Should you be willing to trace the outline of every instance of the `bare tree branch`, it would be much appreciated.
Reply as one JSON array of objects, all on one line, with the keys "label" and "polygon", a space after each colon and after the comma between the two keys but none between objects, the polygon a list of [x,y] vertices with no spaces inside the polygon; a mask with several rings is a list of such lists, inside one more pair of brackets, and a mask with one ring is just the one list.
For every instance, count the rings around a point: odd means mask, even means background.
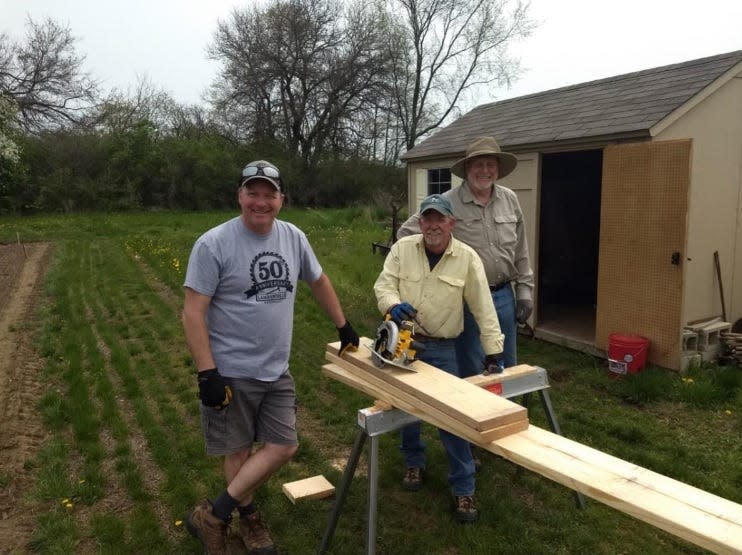
[{"label": "bare tree branch", "polygon": [[50,19],[37,23],[28,18],[25,42],[12,43],[6,35],[0,35],[0,93],[12,99],[18,110],[19,123],[24,130],[34,132],[78,122],[94,102],[97,94],[97,83],[82,71],[83,57],[75,52],[75,40],[69,28],[62,26]]}]

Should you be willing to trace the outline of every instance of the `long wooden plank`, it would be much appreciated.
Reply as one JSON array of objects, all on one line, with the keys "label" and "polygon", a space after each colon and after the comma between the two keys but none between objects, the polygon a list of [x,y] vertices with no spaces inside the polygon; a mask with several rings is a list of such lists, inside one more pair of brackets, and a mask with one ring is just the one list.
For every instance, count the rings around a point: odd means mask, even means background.
[{"label": "long wooden plank", "polygon": [[742,506],[728,500],[665,476],[590,447],[548,432],[539,428],[533,427],[529,429],[529,439],[546,447],[564,452],[572,456],[578,456],[582,460],[594,466],[608,470],[620,476],[625,480],[636,483],[682,501],[700,510],[742,526]]},{"label": "long wooden plank", "polygon": [[[699,495],[728,509],[731,502],[670,478],[663,477],[664,488],[627,479],[621,472],[621,464],[611,469],[603,468],[581,458],[581,450],[571,451],[576,443],[557,435],[550,446],[537,440],[550,433],[530,425],[529,430],[503,438],[483,447],[533,471],[580,492],[623,512],[695,544],[718,553],[742,553],[742,526],[733,520],[719,516],[717,510],[707,511],[696,506],[695,500]],[[673,491],[672,495],[663,490],[669,486]],[[738,506],[735,513],[742,508]]]},{"label": "long wooden plank", "polygon": [[[409,372],[392,366],[381,369],[376,366],[371,359],[370,351],[364,346],[373,344],[373,340],[363,337],[361,341],[361,346],[357,351],[345,354],[344,358],[374,376],[405,392],[410,393],[424,402],[439,409],[452,417],[479,431],[489,430],[507,424],[527,419],[527,412],[525,408],[506,399],[502,398],[419,360],[414,362],[416,372]],[[327,345],[327,356],[338,355],[340,341]]]},{"label": "long wooden plank", "polygon": [[329,364],[322,367],[324,373],[350,386],[355,387],[376,398],[387,402],[394,406],[425,420],[424,415],[429,415],[446,424],[443,428],[455,431],[451,432],[475,443],[487,443],[514,433],[528,429],[528,419],[515,422],[508,423],[489,430],[479,431],[453,419],[447,414],[432,406],[426,405],[414,396],[396,388],[356,367],[349,361],[328,353],[327,356],[333,364]]},{"label": "long wooden plank", "polygon": [[384,384],[373,386],[363,379],[364,373],[354,374],[335,364],[322,366],[326,374],[374,397],[383,398],[392,404],[438,427],[444,428],[518,464],[639,519],[704,548],[719,553],[742,553],[742,506],[694,487],[617,458],[534,426],[529,426],[527,430],[509,435],[490,443],[478,442],[475,436],[458,422],[445,416],[431,414],[430,407],[415,399],[410,407],[384,390]]}]

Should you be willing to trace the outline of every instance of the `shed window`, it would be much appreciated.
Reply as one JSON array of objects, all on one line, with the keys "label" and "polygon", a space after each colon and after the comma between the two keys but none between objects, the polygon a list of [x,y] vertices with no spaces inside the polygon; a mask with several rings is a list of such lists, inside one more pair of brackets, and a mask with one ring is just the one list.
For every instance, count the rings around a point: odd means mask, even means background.
[{"label": "shed window", "polygon": [[428,169],[428,195],[433,194],[439,194],[451,189],[451,173],[449,168],[440,168],[436,169]]}]

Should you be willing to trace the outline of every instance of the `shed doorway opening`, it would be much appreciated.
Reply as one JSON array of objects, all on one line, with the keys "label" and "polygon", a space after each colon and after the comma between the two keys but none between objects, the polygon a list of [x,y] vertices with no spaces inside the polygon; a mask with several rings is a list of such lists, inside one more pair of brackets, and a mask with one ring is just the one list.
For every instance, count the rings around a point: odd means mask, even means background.
[{"label": "shed doorway opening", "polygon": [[535,333],[538,337],[590,351],[595,339],[602,169],[603,150],[581,151],[543,154],[541,172],[539,238],[537,280],[538,298]]}]

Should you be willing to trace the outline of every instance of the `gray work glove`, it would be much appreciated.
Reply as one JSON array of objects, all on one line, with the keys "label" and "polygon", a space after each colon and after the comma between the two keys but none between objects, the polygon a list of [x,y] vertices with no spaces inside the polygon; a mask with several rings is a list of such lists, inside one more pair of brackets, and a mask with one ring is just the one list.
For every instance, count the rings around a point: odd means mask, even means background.
[{"label": "gray work glove", "polygon": [[525,324],[530,316],[533,310],[533,303],[531,300],[523,299],[518,299],[516,302],[516,318],[517,322],[521,324]]}]

